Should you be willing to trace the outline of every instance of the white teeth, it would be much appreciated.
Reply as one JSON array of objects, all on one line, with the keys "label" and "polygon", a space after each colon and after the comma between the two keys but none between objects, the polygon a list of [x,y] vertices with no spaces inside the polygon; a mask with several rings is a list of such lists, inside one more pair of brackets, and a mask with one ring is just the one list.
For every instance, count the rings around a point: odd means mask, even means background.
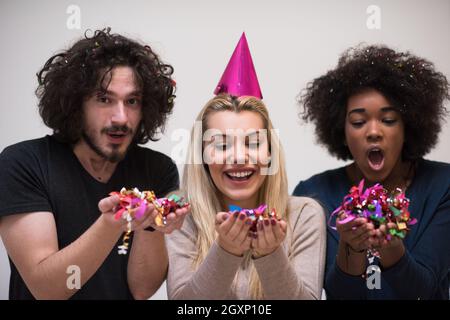
[{"label": "white teeth", "polygon": [[243,171],[241,172],[228,172],[227,174],[233,177],[238,177],[238,178],[250,176],[253,173],[250,171]]}]

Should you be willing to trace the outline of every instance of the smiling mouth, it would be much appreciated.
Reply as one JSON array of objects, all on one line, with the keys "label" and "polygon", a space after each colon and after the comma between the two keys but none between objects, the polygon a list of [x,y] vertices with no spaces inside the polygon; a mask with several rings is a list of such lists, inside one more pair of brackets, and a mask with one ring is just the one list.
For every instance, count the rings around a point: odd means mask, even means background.
[{"label": "smiling mouth", "polygon": [[246,181],[250,179],[252,175],[256,172],[253,170],[243,170],[241,171],[232,171],[224,172],[224,173],[230,180],[235,181]]},{"label": "smiling mouth", "polygon": [[377,171],[382,169],[384,164],[384,151],[379,148],[373,148],[368,151],[367,156],[368,161],[369,165],[373,170],[377,170]]}]

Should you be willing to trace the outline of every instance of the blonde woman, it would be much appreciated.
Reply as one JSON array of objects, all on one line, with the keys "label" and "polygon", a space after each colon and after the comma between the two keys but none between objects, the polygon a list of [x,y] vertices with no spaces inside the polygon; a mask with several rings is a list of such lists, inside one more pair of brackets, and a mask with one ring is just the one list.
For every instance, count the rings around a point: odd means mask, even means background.
[{"label": "blonde woman", "polygon": [[[184,195],[191,204],[191,215],[187,217],[181,229],[166,237],[169,256],[169,267],[167,285],[169,299],[319,299],[321,295],[324,270],[326,234],[323,209],[314,200],[304,197],[289,197],[288,193],[283,151],[276,135],[272,134],[273,127],[264,103],[258,98],[251,96],[234,97],[228,94],[220,94],[208,102],[197,117],[201,130],[194,126],[180,193]],[[229,205],[236,205],[242,208],[256,208],[264,202],[270,208],[275,208],[280,219],[266,219],[259,221],[256,232],[250,232],[251,220],[242,212],[228,213]]]}]

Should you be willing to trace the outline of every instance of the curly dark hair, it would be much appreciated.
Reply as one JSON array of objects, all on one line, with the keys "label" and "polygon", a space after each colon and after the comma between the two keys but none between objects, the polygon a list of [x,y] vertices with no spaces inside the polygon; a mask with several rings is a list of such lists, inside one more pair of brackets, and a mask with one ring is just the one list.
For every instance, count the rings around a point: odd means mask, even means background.
[{"label": "curly dark hair", "polygon": [[315,131],[318,142],[325,146],[331,154],[342,160],[348,160],[353,158],[348,148],[344,143],[345,139],[345,122],[348,97],[369,88],[374,89],[383,94],[390,103],[398,109],[404,122],[405,138],[402,153],[403,160],[414,160],[422,157],[432,149],[436,144],[441,127],[447,113],[444,103],[449,99],[449,84],[446,77],[441,73],[436,71],[432,63],[409,52],[397,52],[385,46],[379,45],[365,46],[361,45],[347,50],[341,55],[336,68],[310,82],[300,96],[299,101],[303,106],[302,118],[315,124]]},{"label": "curly dark hair", "polygon": [[78,41],[68,50],[51,57],[37,74],[39,85],[36,91],[39,101],[39,112],[45,124],[53,130],[56,137],[63,142],[74,143],[78,141],[82,135],[83,126],[82,119],[82,104],[85,99],[100,90],[107,90],[103,87],[105,78],[115,66],[128,66],[132,68],[139,86],[142,93],[142,118],[134,139],[135,143],[143,144],[150,140],[155,141],[158,129],[163,132],[165,123],[173,108],[175,95],[175,83],[171,77],[173,70],[172,66],[163,63],[149,46],[140,44],[121,35],[110,33],[110,27],[100,30],[96,30],[91,38],[86,31],[84,37]]}]

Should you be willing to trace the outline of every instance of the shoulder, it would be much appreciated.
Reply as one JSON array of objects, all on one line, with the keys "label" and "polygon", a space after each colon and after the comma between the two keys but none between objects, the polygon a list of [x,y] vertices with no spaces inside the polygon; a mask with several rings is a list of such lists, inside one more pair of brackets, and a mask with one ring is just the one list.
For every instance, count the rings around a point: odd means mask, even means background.
[{"label": "shoulder", "polygon": [[51,139],[48,135],[46,137],[24,141],[11,145],[7,147],[1,152],[0,156],[2,159],[7,158],[14,158],[20,156],[38,154],[42,152],[47,149]]},{"label": "shoulder", "polygon": [[411,187],[411,197],[413,197],[415,202],[419,199],[427,200],[428,202],[435,203],[446,202],[450,201],[450,164],[442,162],[426,160],[422,159],[418,164],[415,178]]},{"label": "shoulder", "polygon": [[306,197],[290,197],[288,209],[288,222],[289,238],[294,242],[300,239],[303,244],[308,243],[313,246],[317,246],[324,245],[326,237],[326,218],[324,210],[316,200]]},{"label": "shoulder", "polygon": [[440,194],[450,194],[450,164],[447,163],[422,159],[419,162],[417,166],[416,176],[414,184],[420,185],[420,192],[422,195],[427,194],[431,194],[435,195]]},{"label": "shoulder", "polygon": [[288,214],[290,222],[294,224],[302,223],[310,223],[317,224],[321,225],[325,220],[325,212],[322,206],[315,200],[311,198],[302,196],[290,196],[288,202]]},{"label": "shoulder", "polygon": [[44,211],[51,211],[51,207],[49,201],[49,188],[48,169],[50,142],[48,137],[26,141],[10,146],[4,150],[0,155],[0,199],[2,206],[0,209],[0,216],[18,213]]},{"label": "shoulder", "polygon": [[450,164],[448,163],[441,162],[428,160],[423,159],[419,165],[418,170],[419,170],[426,173],[427,175],[431,175],[432,178],[437,178],[441,177],[443,179],[450,181],[448,178],[450,177]]},{"label": "shoulder", "polygon": [[291,212],[297,212],[302,211],[305,207],[312,208],[321,208],[321,207],[317,201],[311,198],[303,196],[289,196],[288,203],[288,211]]},{"label": "shoulder", "polygon": [[20,142],[7,147],[0,153],[0,167],[1,171],[7,171],[31,168],[43,168],[49,161],[48,157],[50,153],[49,151],[54,149],[54,145],[58,144],[51,136],[45,136],[47,137]]},{"label": "shoulder", "polygon": [[346,178],[345,171],[345,167],[341,167],[339,168],[325,171],[321,173],[312,176],[306,180],[300,181],[297,185],[295,189],[293,194],[296,196],[312,196],[316,195],[319,191],[322,192],[328,189],[334,189],[338,181],[342,181]]}]

